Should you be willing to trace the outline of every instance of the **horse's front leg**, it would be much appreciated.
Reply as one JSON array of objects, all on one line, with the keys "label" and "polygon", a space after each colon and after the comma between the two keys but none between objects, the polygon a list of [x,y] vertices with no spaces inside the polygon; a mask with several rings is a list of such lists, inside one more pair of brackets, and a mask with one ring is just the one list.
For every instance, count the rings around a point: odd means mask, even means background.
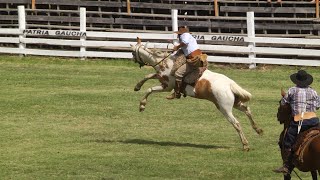
[{"label": "horse's front leg", "polygon": [[292,175],[288,174],[283,176],[284,178],[284,180],[291,180],[291,176]]},{"label": "horse's front leg", "polygon": [[311,171],[312,179],[314,180],[318,180],[318,178],[317,171]]},{"label": "horse's front leg", "polygon": [[154,92],[164,92],[162,91],[166,90],[163,86],[159,85],[161,86],[157,86],[149,88],[146,93],[142,98],[140,101],[140,105],[139,108],[140,112],[144,111],[145,107],[147,103],[147,100],[148,96]]},{"label": "horse's front leg", "polygon": [[134,89],[134,91],[139,91],[144,83],[148,80],[151,79],[157,79],[157,73],[154,73],[146,75],[144,79],[143,79],[137,83]]}]

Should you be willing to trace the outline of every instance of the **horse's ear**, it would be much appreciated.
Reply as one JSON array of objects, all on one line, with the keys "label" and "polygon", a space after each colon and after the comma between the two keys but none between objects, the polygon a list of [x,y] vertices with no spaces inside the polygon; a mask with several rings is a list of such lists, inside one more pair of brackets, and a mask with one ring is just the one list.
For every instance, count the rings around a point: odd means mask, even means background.
[{"label": "horse's ear", "polygon": [[141,40],[138,36],[137,39],[137,44],[141,44]]},{"label": "horse's ear", "polygon": [[284,90],[283,89],[282,87],[281,90],[281,95],[283,98],[286,94]]}]

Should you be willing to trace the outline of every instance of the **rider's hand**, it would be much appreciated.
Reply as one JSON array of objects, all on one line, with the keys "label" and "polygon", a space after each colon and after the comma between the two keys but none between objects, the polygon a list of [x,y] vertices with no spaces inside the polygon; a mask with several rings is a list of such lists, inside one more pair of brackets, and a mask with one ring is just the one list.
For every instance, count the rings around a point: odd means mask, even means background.
[{"label": "rider's hand", "polygon": [[179,48],[179,46],[174,46],[173,49],[175,51],[177,51]]},{"label": "rider's hand", "polygon": [[286,94],[286,93],[283,89],[282,87],[281,90],[281,94],[283,98]]}]

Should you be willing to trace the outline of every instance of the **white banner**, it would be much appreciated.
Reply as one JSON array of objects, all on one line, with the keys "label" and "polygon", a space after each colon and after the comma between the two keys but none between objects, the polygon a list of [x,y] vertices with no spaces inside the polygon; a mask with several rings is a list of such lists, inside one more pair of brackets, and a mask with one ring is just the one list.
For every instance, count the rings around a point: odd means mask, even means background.
[{"label": "white banner", "polygon": [[81,37],[86,36],[86,32],[77,31],[61,30],[49,30],[31,29],[25,29],[24,31],[23,29],[23,34],[27,36],[29,35],[38,36],[36,35],[47,36],[66,36],[77,37]]},{"label": "white banner", "polygon": [[198,40],[202,40],[217,41],[225,41],[240,42],[244,42],[244,37],[242,36],[223,35],[200,35],[192,34],[193,37]]}]

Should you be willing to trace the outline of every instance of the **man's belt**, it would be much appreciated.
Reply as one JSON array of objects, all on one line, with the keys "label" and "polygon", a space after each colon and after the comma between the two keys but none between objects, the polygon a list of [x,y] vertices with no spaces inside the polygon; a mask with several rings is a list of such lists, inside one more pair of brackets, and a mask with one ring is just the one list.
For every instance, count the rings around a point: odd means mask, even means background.
[{"label": "man's belt", "polygon": [[305,112],[294,116],[294,121],[297,121],[310,119],[318,116],[316,114],[315,112]]},{"label": "man's belt", "polygon": [[191,59],[197,56],[202,54],[201,50],[199,49],[196,50],[192,52],[185,58],[190,59]]}]

